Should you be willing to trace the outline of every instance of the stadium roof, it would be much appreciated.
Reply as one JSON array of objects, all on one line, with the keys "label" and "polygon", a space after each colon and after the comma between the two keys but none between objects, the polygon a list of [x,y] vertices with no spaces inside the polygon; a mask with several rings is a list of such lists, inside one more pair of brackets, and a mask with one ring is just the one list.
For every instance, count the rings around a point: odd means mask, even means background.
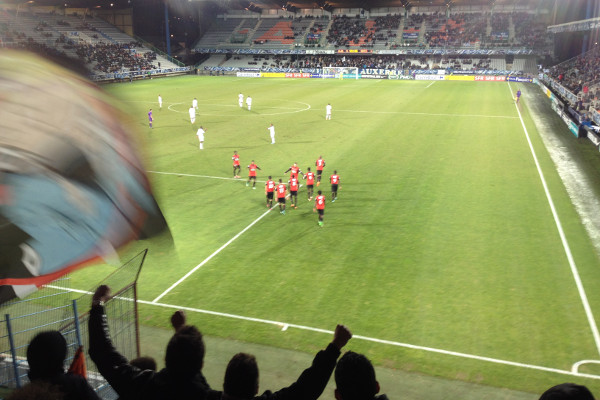
[{"label": "stadium roof", "polygon": [[412,7],[425,6],[446,6],[449,4],[453,6],[462,5],[490,5],[494,4],[511,5],[518,5],[529,4],[533,6],[537,6],[541,3],[549,3],[549,0],[328,0],[324,1],[314,0],[252,0],[251,2],[263,8],[271,9],[272,8],[281,8],[282,4],[289,3],[299,8],[313,8],[318,6],[322,3],[326,3],[336,8],[365,8],[367,9],[381,7],[395,7],[408,6]]},{"label": "stadium roof", "polygon": [[[214,3],[224,8],[237,9],[244,9],[251,3],[263,9],[278,9],[288,4],[300,9],[307,8],[318,8],[326,4],[334,8],[363,8],[368,9],[380,7],[395,7],[406,6],[415,7],[420,6],[473,5],[519,5],[528,4],[533,7],[551,4],[556,0],[166,0],[167,3],[194,2]],[[131,7],[136,5],[143,5],[145,0],[5,0],[6,3],[12,3],[38,5],[47,5],[93,8],[99,6],[113,6],[117,8]]]}]

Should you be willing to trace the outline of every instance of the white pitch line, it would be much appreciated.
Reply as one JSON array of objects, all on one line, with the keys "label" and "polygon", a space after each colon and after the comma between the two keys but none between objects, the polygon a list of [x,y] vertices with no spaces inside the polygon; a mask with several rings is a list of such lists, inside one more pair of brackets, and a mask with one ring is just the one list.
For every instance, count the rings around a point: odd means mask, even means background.
[{"label": "white pitch line", "polygon": [[[246,227],[223,245],[190,271],[181,278],[170,287],[153,300],[152,303],[155,303],[167,294],[173,289],[180,284],[197,270],[203,266],[215,256],[218,254],[249,229],[264,217],[272,210],[278,205],[275,204]],[[286,194],[286,198],[290,197],[290,194]],[[304,185],[299,185],[300,188]]]},{"label": "white pitch line", "polygon": [[[242,182],[245,180],[241,178],[231,178],[227,177],[211,176],[206,175],[188,174],[184,173],[168,172],[155,171],[147,170],[146,172],[157,174],[166,175],[171,175],[180,176],[191,177],[208,178],[213,179],[228,180],[232,180]],[[265,181],[258,180],[255,182],[263,183],[267,182]]]},{"label": "white pitch line", "polygon": [[223,245],[185,275],[172,285],[166,290],[152,301],[152,303],[155,303],[167,294],[181,283],[191,275],[197,270],[203,266],[215,256],[218,254],[249,229],[264,217],[273,209],[269,208],[268,210],[261,215],[232,238]]},{"label": "white pitch line", "polygon": [[[584,288],[575,262],[569,245],[550,193],[543,173],[539,163],[534,149],[527,130],[517,103],[515,101],[515,106],[531,152],[534,161],[544,189],[561,241],[567,259],[581,299],[596,346],[599,356],[600,354],[600,335]],[[512,88],[507,81],[509,91],[513,97]]]},{"label": "white pitch line", "polygon": [[336,110],[336,112],[363,113],[376,114],[392,114],[411,115],[432,116],[455,117],[467,117],[471,118],[475,117],[482,118],[490,118],[513,119],[518,119],[518,117],[511,116],[493,115],[471,114],[449,114],[435,113],[413,112],[391,111],[378,111],[356,110],[340,110]]},{"label": "white pitch line", "polygon": [[[571,371],[554,368],[535,365],[464,353],[405,343],[381,339],[354,334],[353,339],[361,340],[381,344],[446,355],[504,365],[566,375],[600,380],[600,376],[596,375],[580,373],[576,371]],[[292,328],[308,331],[329,334],[335,333],[330,330],[265,319],[260,318],[248,317],[238,315],[169,304],[153,302],[138,299],[137,303],[204,314],[241,320],[260,323],[277,326],[283,331]],[[83,290],[63,288],[50,285],[45,285],[48,287],[65,290],[78,293],[93,295],[93,292]],[[116,297],[122,300],[134,301],[130,298]]]},{"label": "white pitch line", "polygon": [[433,85],[436,81],[432,81],[427,87],[426,85],[426,89]]}]

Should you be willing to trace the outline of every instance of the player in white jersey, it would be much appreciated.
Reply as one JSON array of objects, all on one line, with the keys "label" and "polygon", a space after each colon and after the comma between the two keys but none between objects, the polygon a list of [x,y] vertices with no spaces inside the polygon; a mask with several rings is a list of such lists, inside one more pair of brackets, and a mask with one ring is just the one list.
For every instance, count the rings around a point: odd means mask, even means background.
[{"label": "player in white jersey", "polygon": [[241,92],[238,96],[238,101],[240,109],[241,108],[243,107],[244,99],[244,97],[242,93]]},{"label": "player in white jersey", "polygon": [[326,120],[331,120],[332,107],[329,103],[326,107]]},{"label": "player in white jersey", "polygon": [[199,144],[199,149],[202,150],[203,150],[204,135],[205,131],[201,125],[200,127],[197,131],[196,135],[198,136]]},{"label": "player in white jersey", "polygon": [[189,116],[192,124],[194,124],[196,119],[196,115],[194,107],[193,106],[189,108],[188,113],[189,111]]},{"label": "player in white jersey", "polygon": [[275,129],[272,123],[271,124],[268,128],[271,139],[271,144],[275,144]]},{"label": "player in white jersey", "polygon": [[250,109],[251,111],[252,99],[249,95],[246,100],[246,104],[249,111]]},{"label": "player in white jersey", "polygon": [[162,98],[160,94],[158,96],[158,100],[159,108],[162,108]]},{"label": "player in white jersey", "polygon": [[192,103],[192,107],[196,110],[198,110],[198,102],[196,98],[194,98]]}]

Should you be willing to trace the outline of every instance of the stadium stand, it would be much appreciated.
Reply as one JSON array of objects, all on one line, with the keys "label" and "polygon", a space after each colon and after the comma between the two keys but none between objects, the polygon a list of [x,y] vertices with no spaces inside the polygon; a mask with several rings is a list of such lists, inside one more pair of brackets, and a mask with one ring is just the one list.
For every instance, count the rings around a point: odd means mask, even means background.
[{"label": "stadium stand", "polygon": [[367,27],[365,20],[360,18],[351,18],[344,15],[339,16],[335,16],[332,22],[327,39],[328,44],[336,48],[340,47],[361,46],[369,45],[373,38],[374,34],[374,23],[372,20]]},{"label": "stadium stand", "polygon": [[131,73],[142,76],[148,72],[155,73],[173,73],[180,72],[181,66],[160,55],[132,37],[120,31],[112,25],[100,19],[87,17],[85,20],[77,15],[59,14],[52,12],[39,12],[3,10],[0,21],[5,27],[1,40],[5,46],[28,49],[39,53],[61,55],[82,61],[90,71],[92,79],[114,79],[116,73],[123,78]]},{"label": "stadium stand", "polygon": [[578,111],[591,111],[600,109],[600,103],[599,99],[600,91],[600,46],[596,46],[585,54],[566,61],[553,67],[548,71],[548,75],[559,84],[572,94],[565,99]]},{"label": "stadium stand", "polygon": [[227,19],[217,19],[206,33],[205,33],[197,44],[197,46],[206,47],[217,46],[231,42],[238,44],[242,44],[247,42],[248,35],[251,29],[253,29],[258,20],[252,19],[229,18]]}]

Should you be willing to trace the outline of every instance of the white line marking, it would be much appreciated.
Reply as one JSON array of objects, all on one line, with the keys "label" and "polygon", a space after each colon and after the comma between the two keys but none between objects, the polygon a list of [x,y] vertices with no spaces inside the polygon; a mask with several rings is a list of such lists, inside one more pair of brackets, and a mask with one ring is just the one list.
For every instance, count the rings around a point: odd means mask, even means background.
[{"label": "white line marking", "polygon": [[[206,175],[188,174],[183,173],[167,172],[155,171],[147,170],[146,172],[157,174],[168,175],[182,176],[189,177],[210,178],[210,179],[231,180],[237,181],[241,182],[245,182],[243,178],[231,178],[227,177],[211,176]],[[255,182],[263,183],[267,182],[265,181],[258,180]]]},{"label": "white line marking", "polygon": [[184,104],[184,102],[180,102],[178,103],[172,103],[166,108],[170,111],[180,113],[185,113],[188,111],[180,111],[170,108],[175,105]]},{"label": "white line marking", "polygon": [[[152,303],[155,303],[167,294],[173,289],[180,284],[197,270],[203,266],[215,256],[218,254],[249,229],[264,217],[272,210],[278,206],[278,203],[274,205],[261,215],[232,238],[199,264],[191,270],[161,294],[152,301]],[[290,197],[289,192],[286,196],[286,199]],[[301,183],[299,186],[300,187],[304,186]]]},{"label": "white line marking", "polygon": [[[600,380],[600,375],[585,374],[574,371],[570,371],[522,363],[452,351],[394,341],[380,339],[358,335],[353,335],[354,339],[372,342],[391,346],[400,347],[452,356],[505,365],[541,371]],[[272,325],[279,327],[283,331],[292,328],[314,332],[329,334],[333,334],[334,331],[306,326],[259,318],[249,317],[182,306],[147,301],[138,299],[138,303],[143,304],[210,315]],[[50,285],[45,285],[48,287],[65,290],[78,293],[93,295],[93,292],[75,289],[70,289],[58,287]],[[118,297],[123,300],[134,301],[130,298],[126,298]]]},{"label": "white line marking", "polygon": [[[296,101],[289,101],[287,102],[302,104],[304,108],[283,107],[277,106],[261,106],[260,109],[285,110],[291,110],[287,111],[272,113],[259,113],[259,115],[267,116],[289,114],[293,113],[297,113],[307,111],[311,109],[311,105],[307,103]],[[234,114],[214,114],[205,111],[200,108],[197,111],[197,115],[204,116],[231,116]],[[199,103],[199,106],[228,107],[239,107],[239,105],[229,104]],[[185,104],[185,102],[179,102],[177,103],[172,103],[166,108],[170,111],[185,114],[189,111],[180,111],[171,107],[178,105]],[[241,115],[253,116],[256,114],[251,114],[246,113]]]},{"label": "white line marking", "polygon": [[432,81],[428,86],[426,86],[425,90],[426,89],[433,85],[436,81]]},{"label": "white line marking", "polygon": [[571,369],[571,372],[576,373],[578,373],[578,370],[581,365],[588,364],[600,364],[600,360],[581,360],[581,361],[574,363]]},{"label": "white line marking", "polygon": [[391,111],[378,111],[356,110],[339,110],[339,109],[335,112],[365,113],[374,114],[392,114],[411,115],[432,116],[455,117],[467,117],[471,118],[475,117],[482,118],[490,118],[513,119],[518,119],[518,117],[511,116],[493,115],[469,114],[447,114],[435,113],[413,112]]},{"label": "white line marking", "polygon": [[[572,254],[561,223],[545,180],[545,178],[540,166],[534,149],[517,103],[515,101],[515,106],[533,158],[545,192],[563,247],[571,269],[572,274],[576,284],[590,327],[596,346],[597,350],[600,356],[600,335],[589,303]],[[512,100],[512,88],[507,81]]]},{"label": "white line marking", "polygon": [[228,246],[239,237],[268,214],[273,208],[270,208],[247,226],[208,257],[195,267],[166,290],[152,301],[153,304],[157,302],[196,271],[203,266],[215,256]]}]

